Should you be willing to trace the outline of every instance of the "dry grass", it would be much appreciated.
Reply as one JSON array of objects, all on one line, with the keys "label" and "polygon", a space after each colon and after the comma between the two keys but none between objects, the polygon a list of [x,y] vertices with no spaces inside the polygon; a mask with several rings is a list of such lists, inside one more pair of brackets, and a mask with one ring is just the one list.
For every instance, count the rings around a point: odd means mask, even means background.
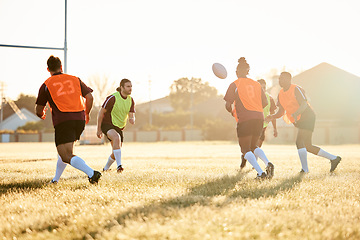
[{"label": "dry grass", "polygon": [[[301,168],[295,146],[268,145],[263,148],[275,166],[275,176],[271,181],[267,180],[259,182],[254,179],[256,174],[248,165],[244,171],[238,171],[239,159],[239,148],[235,142],[197,142],[191,143],[125,143],[122,154],[125,170],[121,175],[113,171],[104,174],[99,185],[90,185],[83,173],[68,166],[59,185],[47,185],[55,173],[56,157],[56,150],[53,144],[36,143],[0,144],[0,239],[360,239],[360,193],[359,189],[360,169],[360,145],[326,146],[325,150],[342,156],[343,160],[333,175],[329,174],[330,163],[325,159],[309,155],[309,165],[311,173],[303,177],[297,174]],[[76,154],[84,158],[89,165],[96,169],[102,169],[110,152],[110,145],[104,146],[76,146]]]}]

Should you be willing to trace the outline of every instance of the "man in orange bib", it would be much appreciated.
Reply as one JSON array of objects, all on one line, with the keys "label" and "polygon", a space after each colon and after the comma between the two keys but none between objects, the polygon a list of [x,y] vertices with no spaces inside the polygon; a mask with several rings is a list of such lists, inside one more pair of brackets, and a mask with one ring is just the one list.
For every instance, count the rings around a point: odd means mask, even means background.
[{"label": "man in orange bib", "polygon": [[77,77],[62,73],[62,66],[59,57],[50,56],[47,62],[48,67],[51,77],[46,80],[39,89],[39,93],[36,102],[36,115],[42,119],[45,119],[45,107],[48,102],[52,113],[52,119],[55,130],[55,142],[58,154],[57,166],[55,176],[50,183],[57,183],[63,171],[68,164],[82,171],[87,174],[91,184],[98,183],[101,173],[90,168],[83,159],[73,154],[73,146],[75,141],[79,140],[80,136],[84,129],[85,125],[89,120],[89,114],[91,110],[93,101],[92,89],[88,87]]},{"label": "man in orange bib", "polygon": [[[264,117],[263,112],[263,108],[267,106],[268,102],[265,94],[259,83],[247,77],[250,67],[243,57],[238,60],[238,64],[236,72],[238,79],[231,83],[224,97],[226,102],[225,107],[227,111],[237,118],[237,134],[240,147],[245,159],[252,165],[257,172],[257,178],[262,179],[267,177],[272,178],[274,174],[274,166],[267,158],[262,149],[257,146],[257,144],[263,128]],[[261,168],[256,160],[256,156],[263,160],[266,166],[266,174]],[[233,113],[232,105],[235,103],[235,113]]]},{"label": "man in orange bib", "polygon": [[330,172],[334,171],[341,160],[341,157],[333,155],[312,144],[312,135],[315,124],[315,113],[307,101],[304,90],[300,87],[294,84],[291,84],[292,75],[287,72],[282,72],[279,78],[279,84],[282,89],[280,91],[278,97],[278,112],[267,117],[265,121],[271,121],[284,116],[285,122],[293,124],[298,130],[296,144],[302,167],[301,173],[308,173],[309,171],[307,161],[307,152],[329,159],[331,164]]}]

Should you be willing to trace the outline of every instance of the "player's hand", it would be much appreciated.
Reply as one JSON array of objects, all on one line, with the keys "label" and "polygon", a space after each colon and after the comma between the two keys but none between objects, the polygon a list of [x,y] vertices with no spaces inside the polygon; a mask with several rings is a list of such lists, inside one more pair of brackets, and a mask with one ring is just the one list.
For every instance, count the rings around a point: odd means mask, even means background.
[{"label": "player's hand", "polygon": [[46,115],[47,107],[44,107],[43,111],[43,115],[41,117],[42,120],[45,120],[46,119]]},{"label": "player's hand", "polygon": [[269,123],[269,122],[273,120],[273,116],[272,115],[268,115],[265,119],[265,121]]},{"label": "player's hand", "polygon": [[298,118],[297,120],[298,116],[299,115],[294,114],[290,115],[294,118],[294,123],[298,123],[297,122]]},{"label": "player's hand", "polygon": [[129,122],[132,124],[135,124],[135,117],[131,117],[133,118],[129,118]]},{"label": "player's hand", "polygon": [[97,136],[100,140],[102,138],[103,134],[101,130],[97,130]]},{"label": "player's hand", "polygon": [[89,114],[85,114],[85,124],[88,124],[90,119],[90,118]]},{"label": "player's hand", "polygon": [[277,129],[274,129],[274,137],[277,137],[278,135]]}]

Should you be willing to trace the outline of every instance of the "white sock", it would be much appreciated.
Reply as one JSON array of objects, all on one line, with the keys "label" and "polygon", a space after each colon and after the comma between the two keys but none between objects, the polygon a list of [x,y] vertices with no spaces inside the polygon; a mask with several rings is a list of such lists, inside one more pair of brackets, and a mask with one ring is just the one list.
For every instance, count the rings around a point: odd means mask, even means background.
[{"label": "white sock", "polygon": [[90,178],[93,176],[94,172],[94,170],[87,165],[84,160],[77,156],[73,156],[70,161],[70,165],[77,169],[82,171],[87,174]]},{"label": "white sock", "polygon": [[113,151],[117,165],[118,166],[122,165],[121,164],[121,149],[115,149],[117,150],[113,150]]},{"label": "white sock", "polygon": [[269,162],[269,161],[266,156],[264,152],[261,148],[257,147],[254,151],[254,154],[256,158],[260,158],[265,164],[267,166]]},{"label": "white sock", "polygon": [[115,160],[115,159],[112,158],[111,155],[110,155],[106,164],[104,168],[103,169],[104,171],[108,170]]},{"label": "white sock", "polygon": [[307,152],[306,148],[300,148],[302,149],[298,149],[298,154],[301,162],[302,168],[305,172],[309,172],[307,161]]},{"label": "white sock", "polygon": [[255,169],[258,173],[258,175],[260,175],[264,172],[263,171],[260,166],[256,160],[256,158],[254,154],[250,151],[246,153],[244,157]]},{"label": "white sock", "polygon": [[57,165],[56,166],[56,171],[54,179],[53,177],[53,181],[54,181],[58,182],[61,176],[67,165],[66,163],[62,161],[61,157],[58,155]]},{"label": "white sock", "polygon": [[331,160],[335,160],[337,157],[336,156],[329,153],[321,149],[320,149],[317,155],[328,159]]}]

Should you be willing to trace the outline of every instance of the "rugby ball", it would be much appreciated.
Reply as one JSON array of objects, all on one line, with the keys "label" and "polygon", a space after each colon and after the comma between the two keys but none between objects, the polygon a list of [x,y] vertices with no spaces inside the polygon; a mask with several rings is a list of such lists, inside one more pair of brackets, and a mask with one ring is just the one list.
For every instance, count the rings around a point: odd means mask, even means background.
[{"label": "rugby ball", "polygon": [[218,63],[214,63],[212,66],[213,73],[219,78],[221,79],[225,79],[227,76],[227,72],[225,68],[222,64]]}]

